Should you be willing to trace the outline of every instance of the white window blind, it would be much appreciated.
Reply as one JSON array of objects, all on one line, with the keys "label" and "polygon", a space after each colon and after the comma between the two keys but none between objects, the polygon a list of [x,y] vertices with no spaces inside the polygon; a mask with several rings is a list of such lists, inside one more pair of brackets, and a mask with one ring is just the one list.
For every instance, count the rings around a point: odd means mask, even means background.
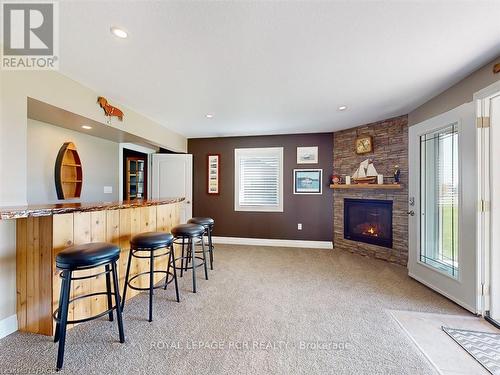
[{"label": "white window blind", "polygon": [[283,148],[249,148],[245,149],[235,149],[235,211],[283,211],[282,187],[283,167]]}]

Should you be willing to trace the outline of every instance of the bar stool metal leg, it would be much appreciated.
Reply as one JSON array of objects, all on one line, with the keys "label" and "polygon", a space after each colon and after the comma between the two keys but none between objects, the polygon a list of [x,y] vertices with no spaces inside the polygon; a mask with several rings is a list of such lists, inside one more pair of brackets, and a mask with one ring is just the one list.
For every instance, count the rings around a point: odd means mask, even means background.
[{"label": "bar stool metal leg", "polygon": [[[202,234],[201,239],[202,251],[204,268],[205,274],[205,279],[208,280],[208,274],[207,263],[205,246],[204,241],[203,235]],[[194,256],[193,258],[193,267],[194,265]]]},{"label": "bar stool metal leg", "polygon": [[120,302],[119,289],[118,278],[116,266],[116,262],[113,262],[111,266],[113,275],[114,289],[115,298],[116,312],[118,324],[120,343],[124,343],[125,340],[123,324],[122,314],[120,306]]},{"label": "bar stool metal leg", "polygon": [[[185,265],[185,271],[187,271],[189,267],[189,263],[191,263],[192,252],[191,245],[190,247],[191,242],[189,242],[186,255],[187,257]],[[191,237],[189,241],[192,241]]]},{"label": "bar stool metal leg", "polygon": [[110,269],[109,265],[105,265],[105,269],[106,275],[105,274],[106,282],[107,300],[108,306],[108,310],[110,310],[109,314],[109,321],[113,321],[112,301],[111,281],[110,280]]},{"label": "bar stool metal leg", "polygon": [[[154,255],[153,257],[154,252],[150,250],[150,264],[149,285],[149,322],[152,322],[153,298],[154,282]],[[167,277],[168,279],[168,274]]]},{"label": "bar stool metal leg", "polygon": [[172,267],[173,271],[173,276],[176,294],[177,302],[180,302],[179,294],[177,277],[176,270],[175,258],[174,249],[173,245],[171,245],[169,251],[169,256],[167,268],[167,274],[165,282],[164,289],[165,290],[167,289],[169,272],[170,272],[170,268]]},{"label": "bar stool metal leg", "polygon": [[65,283],[63,278],[61,285],[59,301],[57,317],[57,319],[54,336],[54,343],[56,343],[59,341],[60,333],[60,328],[61,310],[62,302],[64,298],[65,288]]},{"label": "bar stool metal leg", "polygon": [[208,232],[208,241],[209,249],[210,265],[210,269],[213,270],[213,248],[212,235],[212,231],[209,227]]},{"label": "bar stool metal leg", "polygon": [[68,308],[69,304],[71,283],[72,271],[63,271],[63,283],[62,288],[64,289],[63,298],[60,302],[60,309],[59,336],[58,341],[59,341],[57,362],[56,369],[59,370],[62,368],[64,358],[64,354],[66,334],[68,312]]},{"label": "bar stool metal leg", "polygon": [[122,313],[124,308],[126,297],[126,293],[128,285],[128,281],[129,277],[131,264],[132,260],[132,254],[133,250],[132,247],[129,251],[129,255],[127,264],[127,268],[124,283],[124,289],[122,297],[121,309]]},{"label": "bar stool metal leg", "polygon": [[177,302],[180,302],[179,293],[177,276],[175,258],[174,250],[174,246],[172,244],[171,246],[171,259],[173,267],[174,281],[174,282],[176,293]]},{"label": "bar stool metal leg", "polygon": [[180,277],[183,277],[184,264],[185,250],[185,240],[183,236],[182,240],[181,257],[181,270]]},{"label": "bar stool metal leg", "polygon": [[[196,293],[196,269],[194,260],[193,259],[192,267],[192,271],[193,293]],[[194,243],[193,238],[189,238],[189,247],[191,250],[191,254],[194,254],[195,249],[194,248]]]},{"label": "bar stool metal leg", "polygon": [[169,256],[167,266],[166,275],[165,279],[164,290],[166,290],[168,285],[168,280],[171,264],[172,253],[173,249],[171,248],[169,248]]}]

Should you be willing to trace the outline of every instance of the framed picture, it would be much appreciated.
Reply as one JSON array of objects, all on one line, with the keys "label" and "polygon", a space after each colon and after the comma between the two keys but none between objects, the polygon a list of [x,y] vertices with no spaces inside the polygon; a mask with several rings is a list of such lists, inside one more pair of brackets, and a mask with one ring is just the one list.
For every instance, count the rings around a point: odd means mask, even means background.
[{"label": "framed picture", "polygon": [[219,188],[220,172],[220,154],[207,154],[207,167],[208,171],[207,178],[207,194],[220,194]]},{"label": "framed picture", "polygon": [[294,194],[322,194],[322,169],[294,169],[293,171],[294,179]]},{"label": "framed picture", "polygon": [[297,164],[317,164],[318,162],[318,146],[314,146],[310,147],[297,147]]}]

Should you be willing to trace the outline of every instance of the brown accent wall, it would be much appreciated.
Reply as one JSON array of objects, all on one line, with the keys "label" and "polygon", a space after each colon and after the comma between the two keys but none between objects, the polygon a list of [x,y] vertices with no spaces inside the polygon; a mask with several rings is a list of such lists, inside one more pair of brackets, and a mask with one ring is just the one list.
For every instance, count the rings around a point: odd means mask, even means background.
[{"label": "brown accent wall", "polygon": [[[408,218],[407,214],[408,206],[408,119],[406,115],[334,133],[334,145],[333,149],[334,161],[334,172],[343,176],[353,174],[360,162],[368,158],[372,158],[378,173],[382,174],[386,177],[393,176],[394,165],[399,165],[401,170],[401,182],[404,188],[400,190],[335,190],[334,197],[334,239],[335,249],[340,249],[363,255],[370,256],[401,264],[406,266],[408,257]],[[344,239],[343,212],[344,198],[356,198],[393,200],[393,249]],[[362,135],[372,135],[374,143],[374,152],[369,154],[357,155],[354,148],[355,138]],[[386,182],[393,182],[388,178]]]},{"label": "brown accent wall", "polygon": [[[188,139],[188,152],[193,154],[193,216],[209,216],[215,218],[215,236],[255,238],[327,241],[332,241],[333,209],[333,194],[329,187],[329,178],[332,172],[333,133],[313,134],[235,137],[192,139]],[[284,147],[284,213],[265,212],[234,212],[234,148],[251,148],[252,147]],[[293,195],[293,168],[323,168],[323,195]],[[208,153],[216,153],[221,155],[220,195],[208,195],[206,191],[207,170],[206,159]],[[296,165],[296,150],[297,146],[319,146],[319,164]],[[297,230],[297,223],[303,223],[303,230]]]}]

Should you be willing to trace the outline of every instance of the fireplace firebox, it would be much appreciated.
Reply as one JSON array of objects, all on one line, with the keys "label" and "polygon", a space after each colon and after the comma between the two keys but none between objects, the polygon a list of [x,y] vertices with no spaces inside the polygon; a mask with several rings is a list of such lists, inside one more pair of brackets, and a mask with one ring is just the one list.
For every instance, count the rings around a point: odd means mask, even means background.
[{"label": "fireplace firebox", "polygon": [[344,238],[355,241],[358,241],[390,248],[392,248],[393,243],[392,230],[392,214],[393,202],[388,200],[356,199],[344,198]]}]

